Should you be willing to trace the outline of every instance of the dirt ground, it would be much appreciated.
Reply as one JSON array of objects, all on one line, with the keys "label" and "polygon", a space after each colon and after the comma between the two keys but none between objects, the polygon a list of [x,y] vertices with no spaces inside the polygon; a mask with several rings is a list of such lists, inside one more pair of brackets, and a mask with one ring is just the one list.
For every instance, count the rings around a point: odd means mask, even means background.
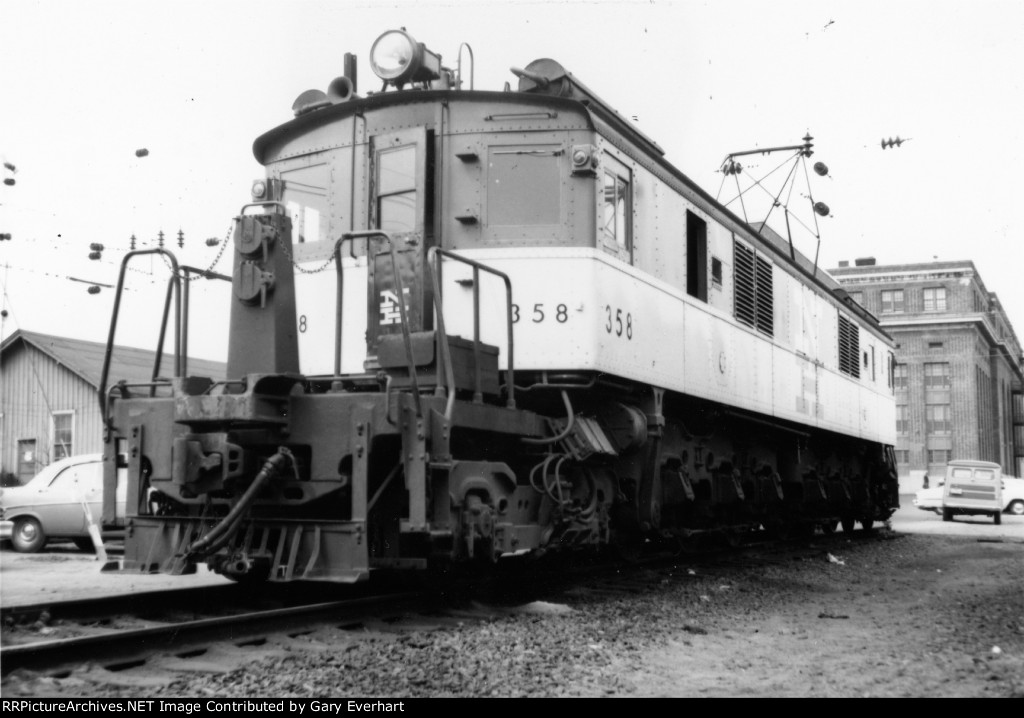
[{"label": "dirt ground", "polygon": [[[905,502],[881,542],[854,542],[815,559],[699,577],[677,593],[644,597],[651,604],[630,638],[642,647],[602,660],[594,675],[567,687],[564,695],[591,695],[595,685],[609,687],[602,693],[625,697],[782,696],[833,697],[885,696],[902,697],[1024,697],[1024,517],[1004,516],[1000,527],[988,519],[960,519],[950,524]],[[223,582],[221,577],[201,573],[192,577],[130,576],[99,572],[100,561],[69,546],[32,556],[0,551],[0,601],[4,606],[118,591],[143,592],[174,585]]]}]

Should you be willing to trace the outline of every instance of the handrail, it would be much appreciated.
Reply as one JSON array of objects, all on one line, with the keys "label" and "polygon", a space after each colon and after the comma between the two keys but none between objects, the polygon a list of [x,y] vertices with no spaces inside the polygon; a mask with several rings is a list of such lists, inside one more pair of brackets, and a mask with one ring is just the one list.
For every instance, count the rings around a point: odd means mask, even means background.
[{"label": "handrail", "polygon": [[405,295],[400,272],[398,270],[397,254],[394,243],[389,233],[378,229],[344,233],[336,246],[336,253],[340,247],[342,242],[347,239],[379,237],[387,241],[391,258],[392,268],[399,308],[402,332],[416,408],[417,418],[422,417],[422,407],[411,342],[411,335],[407,320],[407,315],[405,305]]},{"label": "handrail", "polygon": [[[154,362],[151,380],[155,382],[160,375],[161,371],[163,353],[170,307],[174,289],[178,289],[178,297],[179,301],[176,307],[176,320],[178,344],[175,360],[175,376],[183,376],[182,367],[182,357],[180,351],[181,343],[180,339],[181,315],[181,303],[180,282],[176,287],[175,277],[171,277],[168,282],[167,289]],[[151,388],[150,397],[155,397],[155,388]]]},{"label": "handrail", "polygon": [[[506,286],[506,307],[508,362],[508,393],[507,408],[515,408],[514,388],[514,345],[512,321],[512,296],[511,281],[508,275],[484,264],[438,247],[431,247],[428,251],[427,265],[430,271],[434,292],[434,302],[446,354],[445,360],[450,371],[450,352],[447,335],[443,328],[443,308],[440,288],[437,276],[440,271],[434,269],[437,254],[465,264],[473,268],[474,314],[474,347],[475,369],[475,386],[478,397],[481,392],[480,362],[479,311],[479,293],[480,289],[479,274],[481,270],[500,277]],[[449,408],[445,414],[450,419],[450,409],[454,394],[453,379],[449,379]]]},{"label": "handrail", "polygon": [[188,346],[189,300],[189,289],[191,281],[191,274],[199,275],[207,279],[218,279],[232,282],[232,277],[190,266],[184,265],[179,268],[184,276],[185,281],[182,296],[181,353],[181,376],[187,376]]},{"label": "handrail", "polygon": [[[346,241],[350,241],[349,253],[351,258],[356,259],[354,251],[356,237],[346,234],[335,242],[333,253],[336,266],[336,306],[335,329],[335,349],[334,376],[341,376],[343,322],[343,271],[341,253],[341,248]],[[367,245],[370,239],[367,237]],[[370,253],[367,247],[367,255]]]},{"label": "handrail", "polygon": [[[114,305],[98,390],[98,396],[102,420],[107,428],[111,426],[108,414],[107,387],[112,352],[128,263],[133,257],[148,254],[162,254],[169,260],[172,266],[172,275],[169,281],[168,300],[164,307],[163,326],[166,324],[172,288],[177,290],[178,301],[175,305],[176,315],[175,327],[181,327],[181,301],[179,267],[174,254],[162,248],[129,251],[122,261],[115,293]],[[177,331],[175,338],[175,369],[180,372],[181,364],[181,332]],[[158,356],[163,353],[163,327],[161,333],[161,344],[158,348]],[[159,370],[159,358],[154,369],[154,380]]]},{"label": "handrail", "polygon": [[445,327],[441,293],[437,275],[433,268],[435,246],[428,250],[428,257],[425,267],[430,276],[435,313],[437,318],[437,330],[440,335],[440,345],[445,372],[445,381],[447,388],[447,399],[445,413],[445,420],[450,421],[453,411],[455,396],[455,383],[449,343],[447,339],[447,333]]}]

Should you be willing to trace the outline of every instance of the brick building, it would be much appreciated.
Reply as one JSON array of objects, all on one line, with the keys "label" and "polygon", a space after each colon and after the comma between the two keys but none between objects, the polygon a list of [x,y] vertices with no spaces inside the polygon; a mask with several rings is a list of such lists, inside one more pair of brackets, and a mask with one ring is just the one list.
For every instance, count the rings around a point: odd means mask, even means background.
[{"label": "brick building", "polygon": [[972,261],[966,260],[878,266],[872,257],[843,263],[829,272],[860,305],[877,316],[896,344],[895,388],[897,407],[897,455],[903,491],[920,489],[920,475],[942,476],[946,462],[952,458],[989,460],[1001,464],[1006,473],[1024,476],[1024,374],[1021,346],[996,294],[987,290]]}]

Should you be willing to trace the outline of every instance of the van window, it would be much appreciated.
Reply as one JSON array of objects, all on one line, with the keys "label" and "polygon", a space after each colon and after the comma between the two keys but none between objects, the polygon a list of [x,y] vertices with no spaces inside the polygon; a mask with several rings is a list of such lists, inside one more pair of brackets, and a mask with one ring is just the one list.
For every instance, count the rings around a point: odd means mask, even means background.
[{"label": "van window", "polygon": [[954,468],[952,471],[952,479],[970,479],[972,473],[970,469],[962,468]]},{"label": "van window", "polygon": [[979,480],[987,480],[992,481],[995,477],[995,473],[990,470],[985,470],[979,469],[975,471],[975,478]]}]

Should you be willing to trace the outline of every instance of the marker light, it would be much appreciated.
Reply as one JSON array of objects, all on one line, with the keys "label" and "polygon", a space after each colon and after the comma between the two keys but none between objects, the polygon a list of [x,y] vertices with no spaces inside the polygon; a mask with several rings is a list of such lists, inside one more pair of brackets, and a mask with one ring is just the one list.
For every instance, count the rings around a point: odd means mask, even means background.
[{"label": "marker light", "polygon": [[440,57],[417,42],[406,31],[392,30],[384,33],[374,42],[370,52],[370,64],[375,74],[387,83],[399,86],[405,83],[434,80],[440,77]]}]

